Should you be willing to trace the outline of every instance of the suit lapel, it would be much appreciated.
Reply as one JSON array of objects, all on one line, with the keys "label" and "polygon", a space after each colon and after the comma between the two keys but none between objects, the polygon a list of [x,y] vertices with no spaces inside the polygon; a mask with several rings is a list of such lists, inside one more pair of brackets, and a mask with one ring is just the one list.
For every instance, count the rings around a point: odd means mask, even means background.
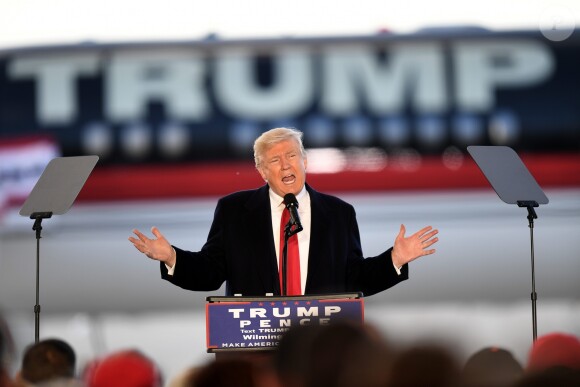
[{"label": "suit lapel", "polygon": [[329,222],[329,211],[324,200],[320,196],[317,191],[313,190],[309,185],[305,185],[310,195],[311,206],[311,221],[310,240],[308,260],[308,271],[305,291],[308,295],[311,281],[316,281],[317,271],[316,273],[317,261],[327,255],[320,240],[312,236],[320,236],[325,234],[325,230]]},{"label": "suit lapel", "polygon": [[254,257],[248,257],[250,261],[254,262],[262,280],[265,289],[272,289],[275,293],[280,294],[280,289],[278,275],[278,269],[273,238],[271,211],[269,195],[269,186],[265,185],[257,190],[247,201],[245,206],[248,211],[251,220],[247,227],[252,227],[247,234],[251,241],[251,245],[254,249]]}]

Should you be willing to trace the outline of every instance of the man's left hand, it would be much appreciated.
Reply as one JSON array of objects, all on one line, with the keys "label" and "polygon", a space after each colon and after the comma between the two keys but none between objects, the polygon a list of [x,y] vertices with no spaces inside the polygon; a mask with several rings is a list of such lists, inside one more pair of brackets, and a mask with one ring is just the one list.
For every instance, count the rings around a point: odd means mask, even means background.
[{"label": "man's left hand", "polygon": [[427,249],[439,240],[434,236],[438,234],[438,230],[433,230],[431,226],[428,226],[420,230],[409,237],[405,237],[406,230],[404,225],[401,225],[400,231],[395,240],[392,252],[392,256],[393,264],[398,268],[422,256],[435,253],[436,249]]}]

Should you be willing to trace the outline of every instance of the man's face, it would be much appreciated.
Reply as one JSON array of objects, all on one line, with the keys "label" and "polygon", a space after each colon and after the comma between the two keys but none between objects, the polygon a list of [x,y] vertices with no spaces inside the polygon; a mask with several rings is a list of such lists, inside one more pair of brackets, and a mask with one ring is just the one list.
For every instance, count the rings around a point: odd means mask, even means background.
[{"label": "man's face", "polygon": [[262,177],[276,194],[282,197],[289,193],[298,194],[302,189],[305,183],[307,159],[301,155],[299,144],[293,139],[289,139],[278,143],[269,148],[262,156],[260,160],[259,172]]}]

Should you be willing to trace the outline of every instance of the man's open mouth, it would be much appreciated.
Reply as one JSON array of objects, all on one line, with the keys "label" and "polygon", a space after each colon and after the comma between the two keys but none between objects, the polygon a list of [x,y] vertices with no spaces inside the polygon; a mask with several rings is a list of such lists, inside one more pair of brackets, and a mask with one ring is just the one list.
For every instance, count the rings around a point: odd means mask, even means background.
[{"label": "man's open mouth", "polygon": [[284,184],[291,184],[295,182],[296,178],[294,175],[283,176],[282,180]]}]

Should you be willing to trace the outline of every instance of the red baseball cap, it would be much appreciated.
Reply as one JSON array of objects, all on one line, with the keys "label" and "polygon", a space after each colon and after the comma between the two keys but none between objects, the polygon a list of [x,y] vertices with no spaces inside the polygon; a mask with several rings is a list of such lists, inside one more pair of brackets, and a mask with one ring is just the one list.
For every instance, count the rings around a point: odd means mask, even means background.
[{"label": "red baseball cap", "polygon": [[538,338],[534,343],[530,351],[528,359],[527,370],[538,371],[553,367],[561,366],[580,370],[580,340],[575,335],[557,332],[544,335]]},{"label": "red baseball cap", "polygon": [[111,354],[99,360],[95,360],[86,370],[84,379],[88,387],[161,387],[162,381],[158,368],[153,361],[137,350],[123,350]]}]

